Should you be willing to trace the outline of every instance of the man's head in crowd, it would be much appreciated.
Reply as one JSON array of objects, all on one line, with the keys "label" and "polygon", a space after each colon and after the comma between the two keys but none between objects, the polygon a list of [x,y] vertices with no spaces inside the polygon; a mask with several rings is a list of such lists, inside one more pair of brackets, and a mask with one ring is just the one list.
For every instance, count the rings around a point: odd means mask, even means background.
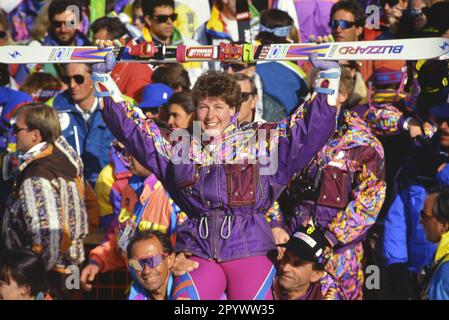
[{"label": "man's head in crowd", "polygon": [[198,78],[192,90],[192,99],[197,108],[197,119],[201,124],[202,129],[208,136],[216,137],[226,129],[230,123],[232,118],[240,108],[241,100],[241,92],[240,87],[237,82],[230,78],[227,74],[220,72],[209,71]]},{"label": "man's head in crowd", "polygon": [[16,137],[17,150],[24,152],[26,152],[36,145],[42,142],[46,142],[52,144],[57,140],[60,135],[61,131],[59,119],[54,109],[44,104],[35,102],[35,103],[26,104],[18,109],[15,114],[15,123],[13,126],[13,131]]},{"label": "man's head in crowd", "polygon": [[441,240],[442,235],[449,230],[449,189],[446,187],[439,192],[430,193],[427,197],[425,201],[423,210],[421,212],[421,222],[423,225],[427,240],[432,242],[437,243]]},{"label": "man's head in crowd", "polygon": [[336,42],[356,41],[359,40],[362,34],[365,23],[365,14],[363,9],[357,1],[353,0],[343,0],[334,4],[331,10],[329,24],[332,31],[332,34]]},{"label": "man's head in crowd", "polygon": [[94,91],[93,82],[91,79],[92,67],[88,64],[66,64],[66,75],[62,77],[62,81],[68,86],[71,97],[75,103],[77,103],[81,109],[90,108],[92,104],[94,97]]},{"label": "man's head in crowd", "polygon": [[31,300],[35,299],[38,293],[44,291],[45,276],[46,272],[44,262],[41,256],[28,249],[19,249],[17,250],[4,250],[0,252],[0,300]]},{"label": "man's head in crowd", "polygon": [[91,29],[93,34],[93,43],[96,43],[96,40],[122,40],[123,44],[125,43],[125,39],[121,38],[128,34],[128,32],[125,25],[121,22],[119,18],[115,17],[103,17],[98,19],[91,25]]},{"label": "man's head in crowd", "polygon": [[319,281],[324,275],[326,265],[331,256],[331,252],[328,241],[326,239],[323,232],[319,229],[311,226],[304,227],[300,226],[287,243],[278,245],[287,248],[279,264],[279,272],[278,283],[281,290],[287,293],[288,299],[298,299],[306,293],[310,285]]},{"label": "man's head in crowd", "polygon": [[257,89],[253,78],[251,78],[241,73],[235,73],[230,76],[234,80],[240,85],[241,93],[241,105],[238,116],[238,121],[241,123],[250,123],[254,121],[254,119],[256,104],[258,98]]},{"label": "man's head in crowd", "polygon": [[144,17],[145,22],[151,33],[158,38],[161,42],[170,42],[172,36],[174,31],[174,22],[177,18],[177,14],[175,14],[175,5],[173,0],[155,0],[153,1],[143,1],[142,6]]},{"label": "man's head in crowd", "polygon": [[289,36],[293,27],[293,19],[284,11],[276,9],[269,9],[262,12],[260,19],[260,26],[259,33],[256,37],[256,40],[259,40],[262,44],[285,43],[289,43]]},{"label": "man's head in crowd", "polygon": [[134,25],[140,29],[143,29],[145,22],[142,6],[142,0],[135,0],[132,5],[133,19],[133,25]]},{"label": "man's head in crowd", "polygon": [[147,231],[139,232],[130,240],[128,247],[128,259],[130,268],[134,271],[138,282],[152,295],[154,299],[165,299],[165,295],[171,269],[173,265],[175,256],[169,236],[157,231],[145,230]]},{"label": "man's head in crowd", "polygon": [[[50,23],[50,32],[60,45],[74,45],[74,41],[78,27],[78,26],[82,19],[82,8],[80,2],[77,0],[53,0],[50,5],[48,9],[48,15]],[[77,7],[79,15],[77,17],[77,13],[70,10],[73,6]]]}]

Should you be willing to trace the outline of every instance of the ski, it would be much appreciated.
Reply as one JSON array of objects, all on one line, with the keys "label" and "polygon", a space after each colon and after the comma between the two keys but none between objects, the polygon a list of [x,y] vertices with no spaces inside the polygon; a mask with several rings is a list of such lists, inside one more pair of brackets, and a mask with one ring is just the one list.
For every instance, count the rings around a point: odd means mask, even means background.
[{"label": "ski", "polygon": [[437,59],[449,59],[449,39],[443,38],[419,38],[415,39],[387,40],[356,42],[337,42],[321,44],[306,43],[294,44],[273,44],[269,45],[235,44],[222,43],[218,45],[181,46],[155,46],[151,43],[142,43],[118,48],[78,47],[20,46],[0,46],[0,63],[14,64],[45,63],[95,63],[103,61],[107,53],[113,51],[118,62],[152,63],[171,62],[216,61],[238,61],[249,62],[264,61],[307,60],[312,51],[318,53],[320,59],[333,60],[404,60]]}]

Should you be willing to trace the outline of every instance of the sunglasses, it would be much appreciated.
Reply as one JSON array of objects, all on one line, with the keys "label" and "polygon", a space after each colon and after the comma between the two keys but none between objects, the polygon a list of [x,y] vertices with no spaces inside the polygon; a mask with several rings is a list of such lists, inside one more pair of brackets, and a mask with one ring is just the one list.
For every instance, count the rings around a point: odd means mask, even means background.
[{"label": "sunglasses", "polygon": [[129,259],[129,266],[136,271],[140,271],[144,270],[145,265],[149,267],[150,268],[155,268],[161,264],[168,255],[169,254],[165,253],[161,255],[155,255],[153,256],[140,259]]},{"label": "sunglasses", "polygon": [[230,68],[235,72],[239,72],[244,70],[244,69],[248,68],[248,66],[247,64],[239,63],[230,63],[223,62],[225,63],[221,63],[221,65],[224,71],[228,71]]},{"label": "sunglasses", "polygon": [[5,39],[7,36],[7,32],[5,31],[0,31],[0,39]]},{"label": "sunglasses", "polygon": [[30,131],[30,129],[28,128],[22,128],[18,127],[18,125],[17,124],[13,124],[12,129],[14,134],[16,135],[21,131],[25,130]]},{"label": "sunglasses", "polygon": [[256,92],[241,92],[241,102],[244,102],[248,100],[252,95],[256,95],[258,93]]},{"label": "sunglasses", "polygon": [[71,81],[72,77],[73,78],[75,82],[79,85],[83,84],[85,79],[83,75],[75,75],[71,77],[69,76],[65,76],[61,77],[61,79],[65,84],[70,85]]},{"label": "sunglasses", "polygon": [[75,20],[67,21],[60,21],[55,20],[51,21],[51,24],[54,29],[58,28],[62,28],[62,24],[63,26],[64,24],[68,27],[70,26],[74,26],[75,24]]},{"label": "sunglasses", "polygon": [[437,217],[434,215],[429,216],[423,211],[425,210],[421,210],[420,213],[421,218],[423,221],[426,220],[430,220],[434,217]]},{"label": "sunglasses", "polygon": [[178,15],[176,14],[178,13],[174,13],[170,15],[160,15],[154,16],[154,18],[157,22],[158,23],[164,23],[168,21],[168,19],[171,19],[172,22],[176,21]]},{"label": "sunglasses", "polygon": [[344,30],[352,27],[356,24],[354,23],[356,22],[339,19],[334,19],[336,20],[331,20],[329,24],[329,27],[334,30],[338,28],[339,27]]}]

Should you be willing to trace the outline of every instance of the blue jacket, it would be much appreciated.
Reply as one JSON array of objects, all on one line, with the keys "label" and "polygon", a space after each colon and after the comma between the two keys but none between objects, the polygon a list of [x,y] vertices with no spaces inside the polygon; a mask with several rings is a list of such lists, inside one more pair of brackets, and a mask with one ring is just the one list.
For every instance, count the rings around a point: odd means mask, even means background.
[{"label": "blue jacket", "polygon": [[32,98],[27,94],[23,92],[14,90],[6,87],[0,87],[0,111],[1,115],[0,120],[0,152],[5,151],[7,147],[7,142],[13,142],[16,140],[10,140],[14,138],[10,129],[11,124],[11,120],[15,111],[22,105],[27,102],[31,102]]},{"label": "blue jacket", "polygon": [[76,108],[75,104],[70,98],[70,92],[66,91],[56,96],[53,102],[53,107],[59,114],[61,125],[62,134],[73,148],[77,150],[78,148],[84,163],[84,175],[91,185],[95,185],[99,172],[110,162],[110,148],[114,137],[103,121],[99,106],[90,117],[90,128],[86,123],[80,111]]},{"label": "blue jacket", "polygon": [[401,190],[390,207],[385,220],[385,224],[383,244],[383,253],[386,259],[388,265],[396,263],[406,263],[410,271],[416,272],[423,267],[432,263],[436,248],[435,244],[429,242],[426,238],[423,227],[420,223],[420,212],[423,208],[425,199],[428,193],[423,185],[417,182]]},{"label": "blue jacket", "polygon": [[442,236],[439,242],[433,262],[430,270],[429,277],[430,280],[424,288],[422,296],[423,300],[449,300],[449,232],[445,232]]},{"label": "blue jacket", "polygon": [[[263,92],[269,96],[284,107],[286,116],[290,115],[296,108],[304,102],[304,98],[308,94],[309,90],[306,80],[306,75],[302,69],[292,62],[270,62],[266,63],[261,63],[256,65],[256,72],[260,77],[263,87]],[[264,119],[268,121],[273,121],[270,119]]]}]

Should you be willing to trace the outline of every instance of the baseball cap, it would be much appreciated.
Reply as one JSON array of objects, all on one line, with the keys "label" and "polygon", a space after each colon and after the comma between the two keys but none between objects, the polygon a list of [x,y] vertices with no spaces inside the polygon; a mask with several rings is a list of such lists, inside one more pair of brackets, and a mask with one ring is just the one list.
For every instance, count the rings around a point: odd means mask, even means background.
[{"label": "baseball cap", "polygon": [[430,107],[429,112],[432,115],[436,117],[443,118],[449,118],[449,88],[444,88],[439,94],[439,101],[434,105]]},{"label": "baseball cap", "polygon": [[144,89],[142,95],[142,101],[137,107],[141,109],[155,108],[160,107],[165,104],[168,100],[173,94],[173,89],[166,85],[161,83],[154,83],[146,85]]},{"label": "baseball cap", "polygon": [[327,239],[325,238],[324,233],[319,227],[309,225],[306,227],[300,226],[290,238],[288,242],[283,244],[279,244],[278,246],[286,248],[291,253],[295,255],[304,261],[315,262],[322,267],[324,267],[332,256],[332,249]]},{"label": "baseball cap", "polygon": [[449,30],[449,18],[448,20],[449,12],[449,3],[445,1],[441,1],[443,2],[438,2],[433,4],[430,8],[423,8],[423,12],[426,16],[428,21],[422,30],[422,36],[436,37],[440,36],[445,33],[448,28]]}]

